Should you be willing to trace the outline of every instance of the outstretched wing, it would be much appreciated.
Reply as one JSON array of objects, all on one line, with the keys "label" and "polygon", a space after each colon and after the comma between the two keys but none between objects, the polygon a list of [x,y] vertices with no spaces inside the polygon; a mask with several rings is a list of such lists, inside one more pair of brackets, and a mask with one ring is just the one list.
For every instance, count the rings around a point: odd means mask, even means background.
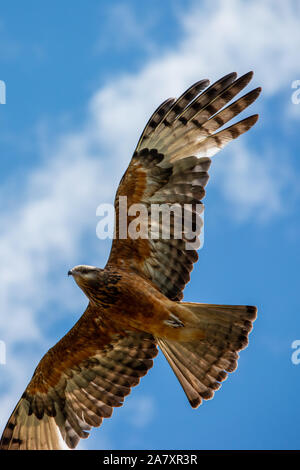
[{"label": "outstretched wing", "polygon": [[[183,297],[182,290],[189,280],[193,264],[198,258],[197,251],[201,226],[202,200],[205,194],[205,187],[209,177],[210,158],[231,141],[251,128],[257,120],[257,115],[251,116],[220,131],[217,130],[250,105],[258,97],[261,88],[254,89],[231,104],[224,108],[251,80],[254,73],[250,72],[239,78],[233,73],[227,75],[200,93],[209,83],[207,79],[193,84],[180,98],[167,100],[153,113],[140,138],[130,164],[121,181],[115,198],[116,220],[115,235],[107,265],[128,267],[150,280],[168,297],[173,300],[179,300]],[[168,208],[170,217],[157,216],[157,211],[154,207],[163,203],[165,214]],[[156,218],[152,217],[155,210]]]},{"label": "outstretched wing", "polygon": [[101,425],[103,418],[110,417],[114,408],[122,405],[125,397],[153,365],[153,359],[157,354],[156,342],[152,336],[146,333],[124,332],[116,332],[99,321],[99,311],[90,306],[74,327],[46,354],[39,364],[30,382],[6,425],[0,443],[0,449],[22,450],[27,449],[61,449],[64,440],[69,448],[75,448],[81,438],[88,438],[91,427]]}]

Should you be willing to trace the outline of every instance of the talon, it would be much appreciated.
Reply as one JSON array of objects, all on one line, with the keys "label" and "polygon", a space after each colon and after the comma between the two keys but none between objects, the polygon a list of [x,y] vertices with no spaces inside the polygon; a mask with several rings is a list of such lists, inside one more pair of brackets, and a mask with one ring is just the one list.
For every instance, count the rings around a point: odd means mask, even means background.
[{"label": "talon", "polygon": [[171,312],[170,316],[170,320],[165,320],[164,323],[171,327],[176,328],[184,327],[184,323],[177,317],[173,314]]}]

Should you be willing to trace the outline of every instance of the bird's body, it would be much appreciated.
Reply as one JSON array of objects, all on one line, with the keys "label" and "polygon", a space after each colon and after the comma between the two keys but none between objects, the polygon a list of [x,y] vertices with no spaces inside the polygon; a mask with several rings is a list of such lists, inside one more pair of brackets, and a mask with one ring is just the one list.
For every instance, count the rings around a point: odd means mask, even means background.
[{"label": "bird's body", "polygon": [[[201,228],[202,201],[212,156],[230,141],[249,129],[257,121],[257,115],[251,116],[219,132],[214,132],[254,101],[261,89],[255,89],[225,108],[222,108],[251,80],[252,72],[237,79],[234,73],[224,77],[202,92],[209,85],[207,80],[198,81],[178,99],[167,99],[151,117],[139,141],[129,166],[120,183],[115,200],[116,216],[115,235],[108,263],[104,269],[91,266],[76,266],[69,272],[90,301],[87,309],[75,325],[43,358],[5,427],[0,444],[0,449],[60,449],[63,441],[71,448],[75,448],[80,438],[88,437],[91,427],[100,425],[104,417],[110,417],[114,408],[122,405],[125,397],[152,366],[159,346],[180,382],[192,406],[196,407],[205,399],[210,399],[226,378],[237,366],[238,352],[247,345],[249,333],[256,315],[256,307],[189,303],[182,301],[184,287],[189,280],[193,264],[197,259],[198,236]],[[164,236],[165,219],[146,217],[139,222],[139,237],[134,230],[134,211],[126,213],[126,221],[121,218],[121,205],[125,196],[128,207],[144,206],[146,215],[152,214],[155,207],[162,204],[173,210],[169,219],[169,237]],[[174,235],[179,226],[180,238]],[[186,224],[189,217],[192,222],[189,228]]]},{"label": "bird's body", "polygon": [[[97,314],[94,322],[100,321],[113,331],[124,333],[129,330],[134,331],[143,331],[158,337],[164,337],[179,341],[187,335],[200,339],[203,334],[198,330],[189,331],[188,325],[193,325],[192,313],[184,307],[183,303],[175,302],[169,299],[164,295],[151,283],[136,273],[121,268],[115,269],[108,267],[104,270],[92,269],[85,280],[85,275],[73,274],[78,284],[88,297]],[[178,317],[178,327],[173,327]],[[181,323],[185,328],[180,327]]]}]

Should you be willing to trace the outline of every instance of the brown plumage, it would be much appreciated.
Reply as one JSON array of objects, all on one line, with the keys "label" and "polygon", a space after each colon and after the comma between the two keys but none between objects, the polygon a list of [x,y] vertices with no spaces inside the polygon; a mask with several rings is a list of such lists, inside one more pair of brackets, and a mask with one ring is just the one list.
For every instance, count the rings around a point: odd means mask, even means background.
[{"label": "brown plumage", "polygon": [[[110,417],[114,408],[122,405],[125,397],[152,366],[159,346],[170,364],[193,407],[197,407],[203,399],[211,399],[225,377],[237,367],[238,351],[246,347],[249,333],[256,315],[256,307],[201,304],[181,302],[184,287],[189,280],[193,264],[198,259],[197,250],[201,225],[202,204],[212,156],[228,143],[252,127],[257,120],[257,115],[251,116],[222,130],[217,130],[250,105],[260,93],[260,88],[253,90],[232,103],[227,105],[249,82],[252,77],[252,71],[239,78],[233,72],[207,88],[209,80],[202,80],[193,85],[178,99],[167,99],[151,116],[140,138],[129,166],[120,183],[115,200],[116,218],[115,237],[108,262],[104,269],[87,266],[78,266],[69,271],[89,299],[89,304],[83,315],[70,331],[46,354],[37,367],[32,378],[5,427],[0,444],[0,449],[60,449],[63,441],[71,448],[75,448],[80,438],[87,438],[91,427],[99,426],[104,418]],[[132,214],[122,221],[120,206],[125,195],[128,208],[135,204],[143,204],[147,214],[151,215],[154,205],[163,204],[175,207],[170,218],[170,239],[162,235],[166,225],[162,217],[154,226],[150,217],[143,219],[139,228],[144,238],[129,238],[128,231],[135,218]],[[188,205],[193,226],[185,227],[188,212],[177,213],[175,208]],[[181,237],[174,236],[179,226]]]}]

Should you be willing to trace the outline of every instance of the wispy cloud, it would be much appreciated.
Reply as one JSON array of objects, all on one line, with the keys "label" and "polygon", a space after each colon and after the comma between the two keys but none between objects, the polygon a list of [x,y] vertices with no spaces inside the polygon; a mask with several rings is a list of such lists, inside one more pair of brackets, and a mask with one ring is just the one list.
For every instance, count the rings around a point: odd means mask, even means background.
[{"label": "wispy cloud", "polygon": [[[278,160],[278,154],[274,155],[270,149],[264,149],[264,157],[252,149],[248,149],[241,142],[237,142],[232,149],[226,149],[222,158],[218,159],[218,164],[213,167],[215,182],[216,187],[222,196],[223,203],[222,210],[228,216],[237,221],[242,222],[250,220],[257,222],[269,222],[275,215],[282,215],[286,210],[286,200],[283,202],[281,194],[289,185],[293,187],[295,180],[290,168],[288,155],[282,155],[282,159]],[[284,159],[284,165],[281,163]]]},{"label": "wispy cloud", "polygon": [[147,52],[152,52],[156,44],[151,38],[151,29],[155,22],[155,10],[152,10],[152,15],[145,15],[142,19],[128,3],[118,3],[111,5],[104,13],[101,5],[101,15],[105,17],[101,31],[100,38],[95,47],[95,52],[102,52],[108,49],[111,51],[121,52],[131,47]]},{"label": "wispy cloud", "polygon": [[131,398],[127,400],[126,407],[126,414],[128,422],[133,426],[137,428],[143,428],[149,424],[155,417],[155,404],[153,398],[148,396],[140,396],[136,398],[129,397]]},{"label": "wispy cloud", "polygon": [[291,77],[298,78],[299,66],[297,59],[297,52],[300,42],[300,31],[298,25],[298,21],[300,10],[299,2],[293,0],[284,2],[272,2],[272,0],[246,2],[238,0],[220,0],[213,3],[206,0],[186,14],[183,18],[185,37],[181,45],[181,51],[184,55],[190,70],[195,69],[203,71],[202,73],[217,77],[221,70],[235,70],[241,73],[250,68],[254,69],[257,82],[263,85],[264,94],[273,94],[290,86]]}]

